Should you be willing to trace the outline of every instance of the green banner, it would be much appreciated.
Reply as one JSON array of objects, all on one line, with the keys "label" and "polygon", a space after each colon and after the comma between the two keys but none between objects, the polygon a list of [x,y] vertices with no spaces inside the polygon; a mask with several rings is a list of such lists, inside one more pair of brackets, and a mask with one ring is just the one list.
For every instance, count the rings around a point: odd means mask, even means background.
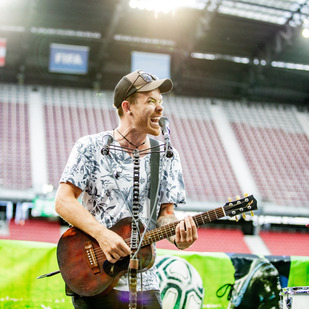
[{"label": "green banner", "polygon": [[[36,279],[38,276],[58,270],[56,255],[56,245],[46,243],[8,240],[0,240],[0,309],[5,308],[29,308],[34,309],[38,308],[61,309],[72,308],[71,299],[65,295],[64,283],[60,274],[51,277],[40,279]],[[236,255],[234,256],[223,253],[207,253],[158,249],[158,255],[169,255],[181,257],[191,264],[198,272],[202,279],[205,294],[203,308],[209,308],[226,309],[228,305],[227,294],[220,298],[216,294],[217,290],[224,285],[235,283],[235,274],[238,280],[249,272],[242,270],[246,268],[250,269],[256,259],[261,260],[261,257],[246,255],[242,256]],[[288,277],[286,281],[286,286],[309,286],[309,257],[279,257],[265,257],[278,269],[277,273],[283,278]]]},{"label": "green banner", "polygon": [[[291,266],[288,284],[289,287],[304,286],[309,286],[309,257],[299,256],[298,257],[292,256],[291,259]],[[308,298],[308,302],[309,304],[309,300]]]},{"label": "green banner", "polygon": [[58,309],[72,308],[70,298],[66,297],[64,293],[64,283],[60,274],[52,277],[41,279],[35,279],[40,275],[54,271],[58,269],[56,257],[56,248],[55,244],[35,242],[0,240],[0,308],[19,308],[29,308],[33,309],[40,308],[60,308]]}]

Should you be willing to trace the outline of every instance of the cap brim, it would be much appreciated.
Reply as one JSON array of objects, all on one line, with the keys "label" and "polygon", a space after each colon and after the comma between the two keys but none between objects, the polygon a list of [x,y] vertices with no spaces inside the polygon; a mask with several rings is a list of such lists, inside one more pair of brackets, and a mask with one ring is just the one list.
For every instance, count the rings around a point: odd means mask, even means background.
[{"label": "cap brim", "polygon": [[137,92],[144,92],[151,91],[155,89],[159,88],[160,92],[163,93],[167,93],[171,91],[173,87],[173,84],[171,80],[169,79],[159,79],[161,80],[156,80],[149,83],[147,83],[136,91]]}]

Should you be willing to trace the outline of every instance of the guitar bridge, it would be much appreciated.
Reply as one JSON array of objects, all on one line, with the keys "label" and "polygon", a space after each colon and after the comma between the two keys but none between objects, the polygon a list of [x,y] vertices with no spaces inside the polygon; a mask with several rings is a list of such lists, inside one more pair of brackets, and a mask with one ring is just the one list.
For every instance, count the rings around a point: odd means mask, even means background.
[{"label": "guitar bridge", "polygon": [[85,244],[85,248],[86,258],[88,265],[94,274],[100,273],[100,269],[97,260],[92,243],[90,242],[86,242]]}]

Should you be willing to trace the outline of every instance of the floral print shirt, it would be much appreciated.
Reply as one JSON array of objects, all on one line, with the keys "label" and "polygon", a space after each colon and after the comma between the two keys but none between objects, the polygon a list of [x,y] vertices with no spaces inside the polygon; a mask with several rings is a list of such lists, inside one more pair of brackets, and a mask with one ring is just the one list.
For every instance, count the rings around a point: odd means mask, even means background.
[{"label": "floral print shirt", "polygon": [[[102,155],[101,150],[103,146],[103,136],[113,132],[102,132],[100,133],[86,136],[79,139],[75,144],[72,150],[60,181],[62,183],[70,182],[82,190],[82,203],[97,220],[108,228],[110,228],[123,218],[130,217],[133,203],[133,157],[121,148],[117,141],[113,141],[110,147],[109,155]],[[157,215],[159,215],[160,205],[165,203],[184,204],[186,199],[181,165],[178,152],[174,148],[174,156],[171,158],[166,158],[162,152],[160,155],[160,167],[159,174],[161,178],[159,187],[157,207]],[[145,226],[148,222],[150,215],[150,153],[140,157],[139,202],[139,217]],[[156,272],[155,265],[148,270],[141,273],[142,277],[142,289],[140,275],[138,275],[138,290],[159,290],[159,284]],[[115,289],[128,290],[127,275],[124,275],[119,281]]]}]

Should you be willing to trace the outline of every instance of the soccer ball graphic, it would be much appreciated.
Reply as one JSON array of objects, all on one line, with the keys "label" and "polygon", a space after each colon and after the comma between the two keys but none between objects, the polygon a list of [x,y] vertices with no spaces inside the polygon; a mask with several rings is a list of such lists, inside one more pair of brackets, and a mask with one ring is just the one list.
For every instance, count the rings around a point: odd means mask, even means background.
[{"label": "soccer ball graphic", "polygon": [[156,264],[158,276],[160,280],[160,287],[163,309],[200,309],[203,305],[204,292],[203,285],[200,275],[193,266],[184,259],[174,256],[158,256]]}]

